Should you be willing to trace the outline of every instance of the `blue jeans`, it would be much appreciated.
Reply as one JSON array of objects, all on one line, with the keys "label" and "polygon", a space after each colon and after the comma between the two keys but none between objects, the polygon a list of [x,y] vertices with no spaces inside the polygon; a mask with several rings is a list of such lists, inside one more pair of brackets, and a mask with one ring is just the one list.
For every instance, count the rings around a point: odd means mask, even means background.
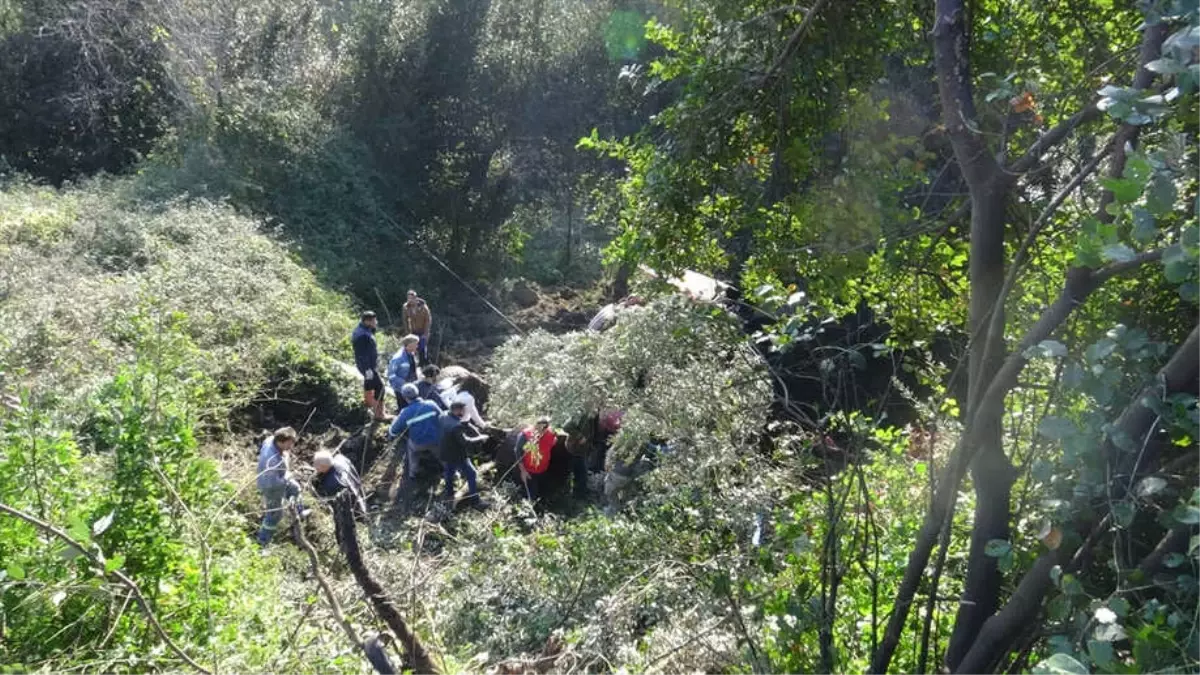
[{"label": "blue jeans", "polygon": [[419,335],[418,351],[422,365],[425,365],[427,361],[427,351],[428,331],[426,333]]},{"label": "blue jeans", "polygon": [[461,475],[467,483],[468,489],[468,497],[473,499],[478,497],[477,483],[477,475],[475,469],[468,458],[460,462],[443,464],[444,470],[443,476],[445,480],[445,490],[446,498],[450,500],[454,499],[454,483],[456,474]]},{"label": "blue jeans", "polygon": [[273,537],[284,512],[283,502],[289,497],[296,497],[298,505],[302,506],[299,500],[299,492],[292,483],[284,487],[268,489],[262,491],[266,509],[263,518],[262,524],[257,536],[258,543],[264,546],[268,544]]}]

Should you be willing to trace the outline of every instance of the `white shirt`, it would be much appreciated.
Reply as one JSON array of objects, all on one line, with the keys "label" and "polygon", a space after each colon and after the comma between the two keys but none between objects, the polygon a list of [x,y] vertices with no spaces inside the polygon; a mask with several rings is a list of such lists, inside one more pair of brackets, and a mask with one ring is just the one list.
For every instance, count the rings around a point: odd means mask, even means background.
[{"label": "white shirt", "polygon": [[450,387],[442,393],[442,399],[448,410],[454,402],[462,402],[464,405],[465,419],[473,423],[480,428],[483,428],[486,424],[479,413],[474,396],[465,391],[459,391],[457,387]]}]

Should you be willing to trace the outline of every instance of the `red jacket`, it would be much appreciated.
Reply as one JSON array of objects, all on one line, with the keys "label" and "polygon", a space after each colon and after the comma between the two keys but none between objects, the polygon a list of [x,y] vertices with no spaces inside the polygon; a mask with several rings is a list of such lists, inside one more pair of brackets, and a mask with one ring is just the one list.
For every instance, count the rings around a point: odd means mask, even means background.
[{"label": "red jacket", "polygon": [[529,474],[540,474],[546,471],[550,462],[553,448],[557,441],[557,434],[550,428],[534,441],[535,430],[530,426],[522,430],[522,465]]}]

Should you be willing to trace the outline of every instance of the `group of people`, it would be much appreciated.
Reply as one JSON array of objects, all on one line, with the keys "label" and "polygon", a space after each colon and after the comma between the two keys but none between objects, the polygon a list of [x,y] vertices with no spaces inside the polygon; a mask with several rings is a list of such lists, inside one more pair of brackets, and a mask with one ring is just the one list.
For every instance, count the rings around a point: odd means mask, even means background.
[{"label": "group of people", "polygon": [[[364,402],[376,422],[390,422],[388,441],[404,437],[404,482],[413,482],[422,455],[435,457],[441,463],[445,497],[452,505],[455,500],[455,482],[459,477],[466,482],[468,503],[479,510],[490,507],[478,492],[477,472],[470,459],[475,447],[490,440],[485,431],[491,427],[480,412],[487,386],[479,376],[464,370],[460,377],[441,379],[442,369],[428,362],[428,346],[433,317],[428,304],[411,289],[404,307],[405,335],[383,372],[380,368],[377,338],[378,318],[373,311],[364,311],[351,337],[356,367],[363,377]],[[261,545],[269,543],[279,523],[286,499],[296,498],[298,515],[303,519],[311,512],[301,501],[301,489],[291,470],[289,456],[297,441],[297,433],[290,427],[283,427],[262,442],[259,453],[257,486],[263,497],[266,509],[258,538]],[[549,418],[542,417],[532,426],[518,431],[515,452],[520,479],[529,500],[537,500],[539,476],[547,470],[556,443],[568,436],[552,428]],[[317,494],[329,498],[349,490],[357,513],[366,514],[366,504],[360,476],[348,458],[322,449],[313,456]],[[586,495],[587,468],[582,458],[571,455],[576,497]],[[398,406],[394,416],[385,412],[387,382],[395,393]]]}]

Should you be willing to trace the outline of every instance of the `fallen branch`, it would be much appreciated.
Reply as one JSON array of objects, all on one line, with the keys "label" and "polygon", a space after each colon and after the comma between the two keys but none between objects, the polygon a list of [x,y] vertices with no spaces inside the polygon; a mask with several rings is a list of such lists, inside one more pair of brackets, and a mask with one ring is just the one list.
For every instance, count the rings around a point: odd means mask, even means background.
[{"label": "fallen branch", "polygon": [[201,666],[183,651],[170,637],[162,626],[149,603],[135,582],[119,570],[107,571],[103,560],[82,544],[71,537],[64,531],[34,516],[0,502],[0,511],[24,521],[44,532],[51,534],[81,553],[100,570],[104,570],[103,576],[119,583],[126,587],[155,631],[166,645],[178,656],[196,671],[206,675],[210,675],[210,671]]},{"label": "fallen branch", "polygon": [[349,566],[359,586],[370,601],[376,612],[397,637],[404,650],[407,666],[420,674],[435,674],[439,672],[418,636],[414,633],[380,583],[373,577],[363,561],[356,534],[357,525],[355,521],[348,491],[343,491],[334,502],[335,527],[339,530],[341,544]]}]

